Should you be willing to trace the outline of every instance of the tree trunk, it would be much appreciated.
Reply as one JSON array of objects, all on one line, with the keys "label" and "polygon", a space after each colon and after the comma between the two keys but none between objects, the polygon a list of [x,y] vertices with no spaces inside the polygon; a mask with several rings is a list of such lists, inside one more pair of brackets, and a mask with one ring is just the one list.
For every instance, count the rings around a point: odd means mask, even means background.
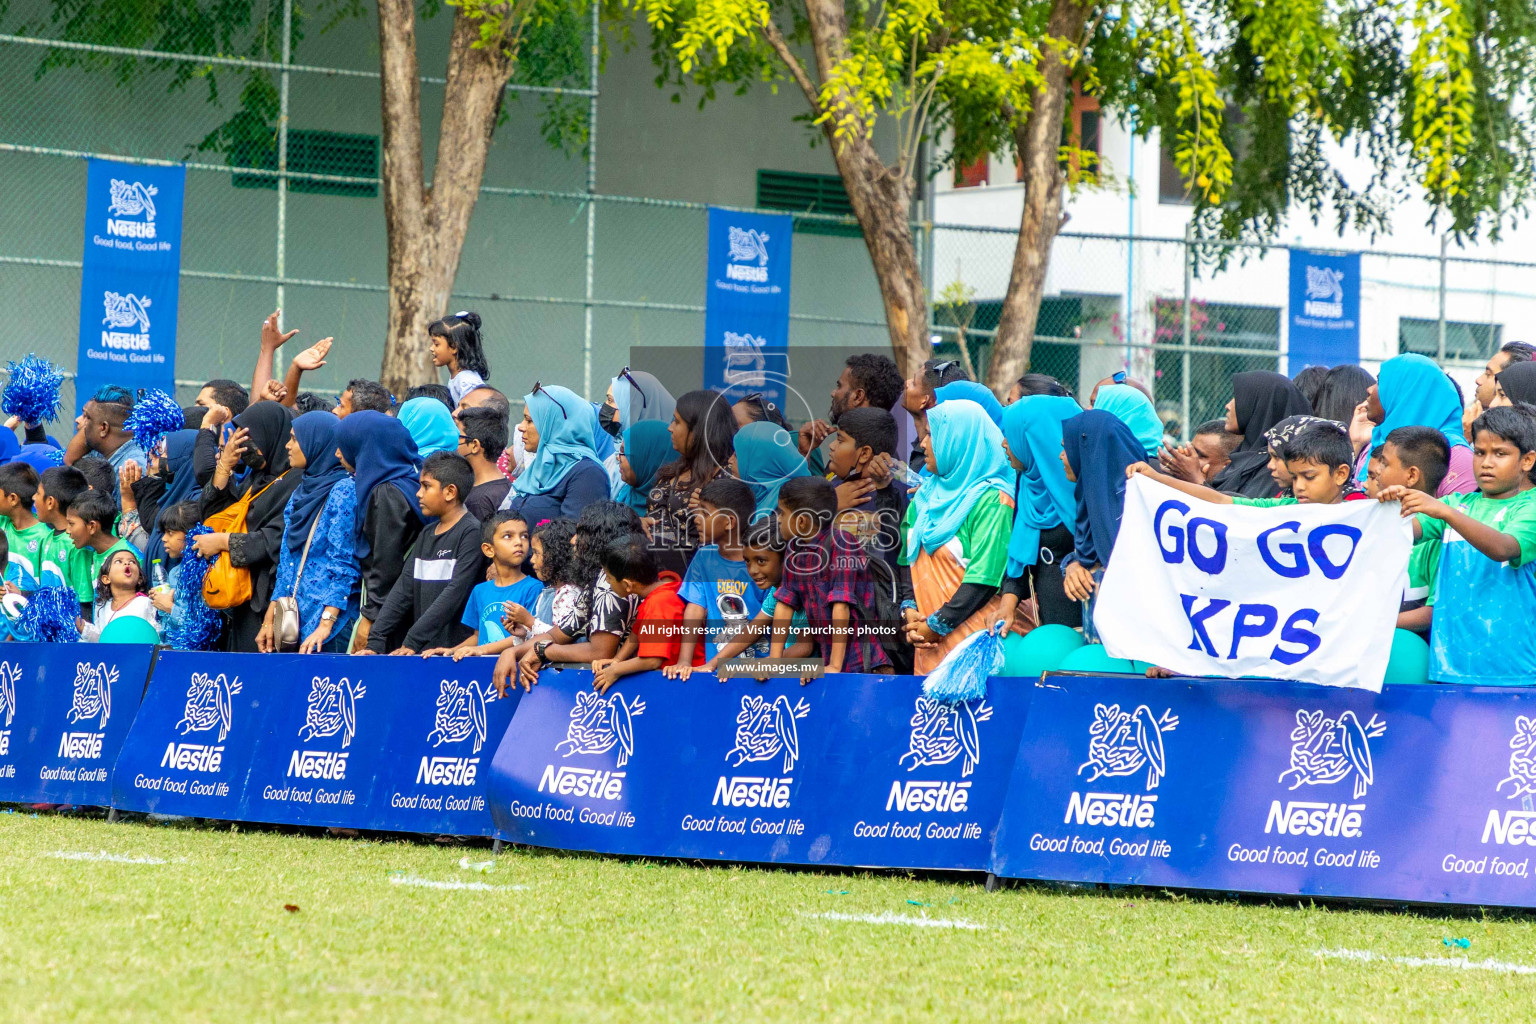
[{"label": "tree trunk", "polygon": [[[881,294],[890,339],[897,364],[909,376],[931,355],[926,294],[910,224],[912,190],[902,168],[888,166],[866,134],[843,140],[833,138],[831,124],[824,127],[841,178],[864,237]],[[847,53],[848,20],[841,0],[804,0],[819,80],[826,83],[834,67]],[[816,97],[807,89],[813,108],[817,106]]]},{"label": "tree trunk", "polygon": [[[1042,55],[1040,66],[1044,85],[1033,93],[1030,114],[1014,133],[1022,166],[1024,205],[1014,258],[987,373],[987,384],[997,393],[1005,393],[1028,367],[1052,245],[1061,225],[1061,210],[1065,176],[1058,158],[1067,96],[1071,88],[1070,70],[1057,51],[1048,48]],[[1069,0],[1054,0],[1046,31],[1053,38],[1075,41],[1081,36],[1088,12],[1087,5]]]},{"label": "tree trunk", "polygon": [[427,325],[447,312],[469,221],[478,195],[501,102],[515,62],[501,46],[473,47],[479,36],[479,25],[460,11],[455,15],[434,178],[431,187],[426,187],[421,128],[419,73],[414,31],[415,9],[413,0],[379,0],[383,132],[383,185],[388,247],[389,316],[381,376],[383,384],[398,395],[435,377],[426,337]]},{"label": "tree trunk", "polygon": [[839,152],[834,142],[834,157],[862,232],[881,293],[890,340],[897,365],[909,376],[931,355],[926,295],[910,223],[910,187],[897,170],[887,167],[866,138],[845,144]]}]

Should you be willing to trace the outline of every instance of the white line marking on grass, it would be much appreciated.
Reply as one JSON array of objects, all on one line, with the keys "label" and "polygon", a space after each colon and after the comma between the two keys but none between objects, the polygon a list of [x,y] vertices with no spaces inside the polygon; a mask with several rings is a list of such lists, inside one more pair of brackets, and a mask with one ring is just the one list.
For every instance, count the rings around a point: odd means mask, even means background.
[{"label": "white line marking on grass", "polygon": [[905,926],[973,930],[987,930],[985,925],[961,919],[942,919],[896,914],[888,912],[877,914],[856,914],[832,912],[802,913],[802,917],[842,922],[882,925],[901,925]]},{"label": "white line marking on grass", "polygon": [[134,857],[108,853],[104,851],[92,852],[55,851],[48,855],[57,859],[78,861],[101,862],[146,865],[163,865],[168,862],[163,859],[152,857]]},{"label": "white line marking on grass", "polygon": [[434,880],[411,875],[391,875],[389,879],[391,884],[448,890],[497,891],[524,891],[528,886],[520,885],[495,885],[479,882],[473,882]]},{"label": "white line marking on grass", "polygon": [[1465,957],[1425,957],[1389,956],[1365,950],[1335,949],[1331,950],[1317,950],[1316,955],[1323,958],[1355,960],[1365,962],[1389,962],[1412,967],[1436,967],[1460,970],[1485,971],[1525,975],[1536,975],[1536,966],[1501,961],[1490,958],[1475,962]]}]

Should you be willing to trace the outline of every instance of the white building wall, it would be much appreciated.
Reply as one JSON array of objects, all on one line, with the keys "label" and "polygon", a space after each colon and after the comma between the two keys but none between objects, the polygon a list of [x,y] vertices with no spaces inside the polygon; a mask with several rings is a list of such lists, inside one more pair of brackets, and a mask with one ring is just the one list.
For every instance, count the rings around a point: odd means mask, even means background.
[{"label": "white building wall", "polygon": [[[1150,303],[1155,296],[1177,298],[1183,293],[1182,245],[1146,243],[1126,246],[1125,236],[1177,240],[1184,236],[1192,207],[1159,201],[1159,135],[1134,143],[1125,125],[1106,115],[1101,122],[1101,155],[1106,186],[1077,189],[1064,205],[1070,219],[1053,253],[1046,294],[1086,292],[1119,296],[1123,312],[1128,292],[1132,338],[1144,343],[1150,338]],[[1374,239],[1353,229],[1340,235],[1331,222],[1314,225],[1307,216],[1293,216],[1275,241],[1283,245],[1362,252],[1361,313],[1361,361],[1369,368],[1399,352],[1398,318],[1436,319],[1439,315],[1440,234],[1429,224],[1431,210],[1418,193],[1407,193],[1391,213],[1391,233]],[[1493,261],[1536,262],[1536,227],[1523,223],[1507,231],[1503,240],[1450,245],[1446,270],[1446,319],[1452,321],[1501,324],[1503,341],[1536,339],[1536,268],[1454,262],[1457,257]],[[1023,198],[1011,160],[992,157],[988,185],[956,189],[948,172],[937,182],[935,220],[939,223],[1017,230]],[[937,241],[935,291],[958,277],[981,298],[1001,298],[1005,290],[1013,237],[979,241],[980,235],[940,231]],[[1224,272],[1196,278],[1192,292],[1197,300],[1286,308],[1288,287],[1288,253],[1272,250],[1233,262]],[[1468,381],[1473,374],[1452,361],[1453,375]],[[1117,235],[1120,241],[1073,237],[1084,235]],[[1428,259],[1405,258],[1388,253],[1419,255]]]}]

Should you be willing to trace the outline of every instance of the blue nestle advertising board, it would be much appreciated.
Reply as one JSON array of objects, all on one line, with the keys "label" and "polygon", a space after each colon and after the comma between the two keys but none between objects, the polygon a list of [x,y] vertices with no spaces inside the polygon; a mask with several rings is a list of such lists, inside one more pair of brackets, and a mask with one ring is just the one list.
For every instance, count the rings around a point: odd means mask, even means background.
[{"label": "blue nestle advertising board", "polygon": [[490,793],[499,835],[522,843],[612,853],[782,863],[984,869],[1004,787],[1027,707],[1028,687],[998,680],[987,699],[950,707],[922,697],[920,678],[871,675],[830,676],[805,687],[792,681],[723,683],[706,674],[678,683],[656,673],[629,678],[603,696],[593,691],[589,672],[546,672],[539,685],[523,699],[492,765]]},{"label": "blue nestle advertising board", "polygon": [[167,653],[161,657],[134,728],[118,760],[114,790],[116,805],[131,810],[291,824],[478,835],[492,832],[485,794],[485,770],[518,701],[514,693],[499,699],[489,680],[495,659],[362,658],[338,655],[246,655]]}]

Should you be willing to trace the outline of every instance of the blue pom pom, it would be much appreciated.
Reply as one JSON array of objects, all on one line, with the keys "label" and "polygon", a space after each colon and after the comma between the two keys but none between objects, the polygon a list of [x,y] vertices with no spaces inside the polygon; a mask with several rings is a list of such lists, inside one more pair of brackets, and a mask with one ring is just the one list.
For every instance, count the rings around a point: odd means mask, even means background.
[{"label": "blue pom pom", "polygon": [[203,597],[203,582],[212,562],[198,554],[192,541],[198,536],[214,532],[200,523],[187,532],[187,542],[183,556],[173,603],[173,614],[178,620],[162,629],[162,640],[174,649],[186,651],[210,650],[217,644],[222,630],[222,620],[218,612],[208,607]]},{"label": "blue pom pom", "polygon": [[965,639],[948,653],[938,667],[924,679],[923,692],[929,698],[947,703],[958,703],[985,697],[988,678],[1002,671],[1005,658],[1002,640],[1007,625],[1000,620],[992,629],[975,633]]},{"label": "blue pom pom", "polygon": [[7,416],[15,415],[24,423],[37,424],[56,421],[60,410],[60,390],[65,378],[63,370],[32,353],[21,360],[7,363],[8,380],[0,397],[0,408]]},{"label": "blue pom pom", "polygon": [[148,389],[138,399],[124,425],[125,430],[132,433],[135,439],[147,455],[156,451],[163,436],[167,433],[183,429],[185,425],[185,418],[182,409],[171,396],[159,389]]},{"label": "blue pom pom", "polygon": [[37,591],[31,595],[15,624],[14,631],[18,638],[38,642],[79,642],[80,635],[77,625],[80,603],[73,589],[66,587],[48,587]]}]

